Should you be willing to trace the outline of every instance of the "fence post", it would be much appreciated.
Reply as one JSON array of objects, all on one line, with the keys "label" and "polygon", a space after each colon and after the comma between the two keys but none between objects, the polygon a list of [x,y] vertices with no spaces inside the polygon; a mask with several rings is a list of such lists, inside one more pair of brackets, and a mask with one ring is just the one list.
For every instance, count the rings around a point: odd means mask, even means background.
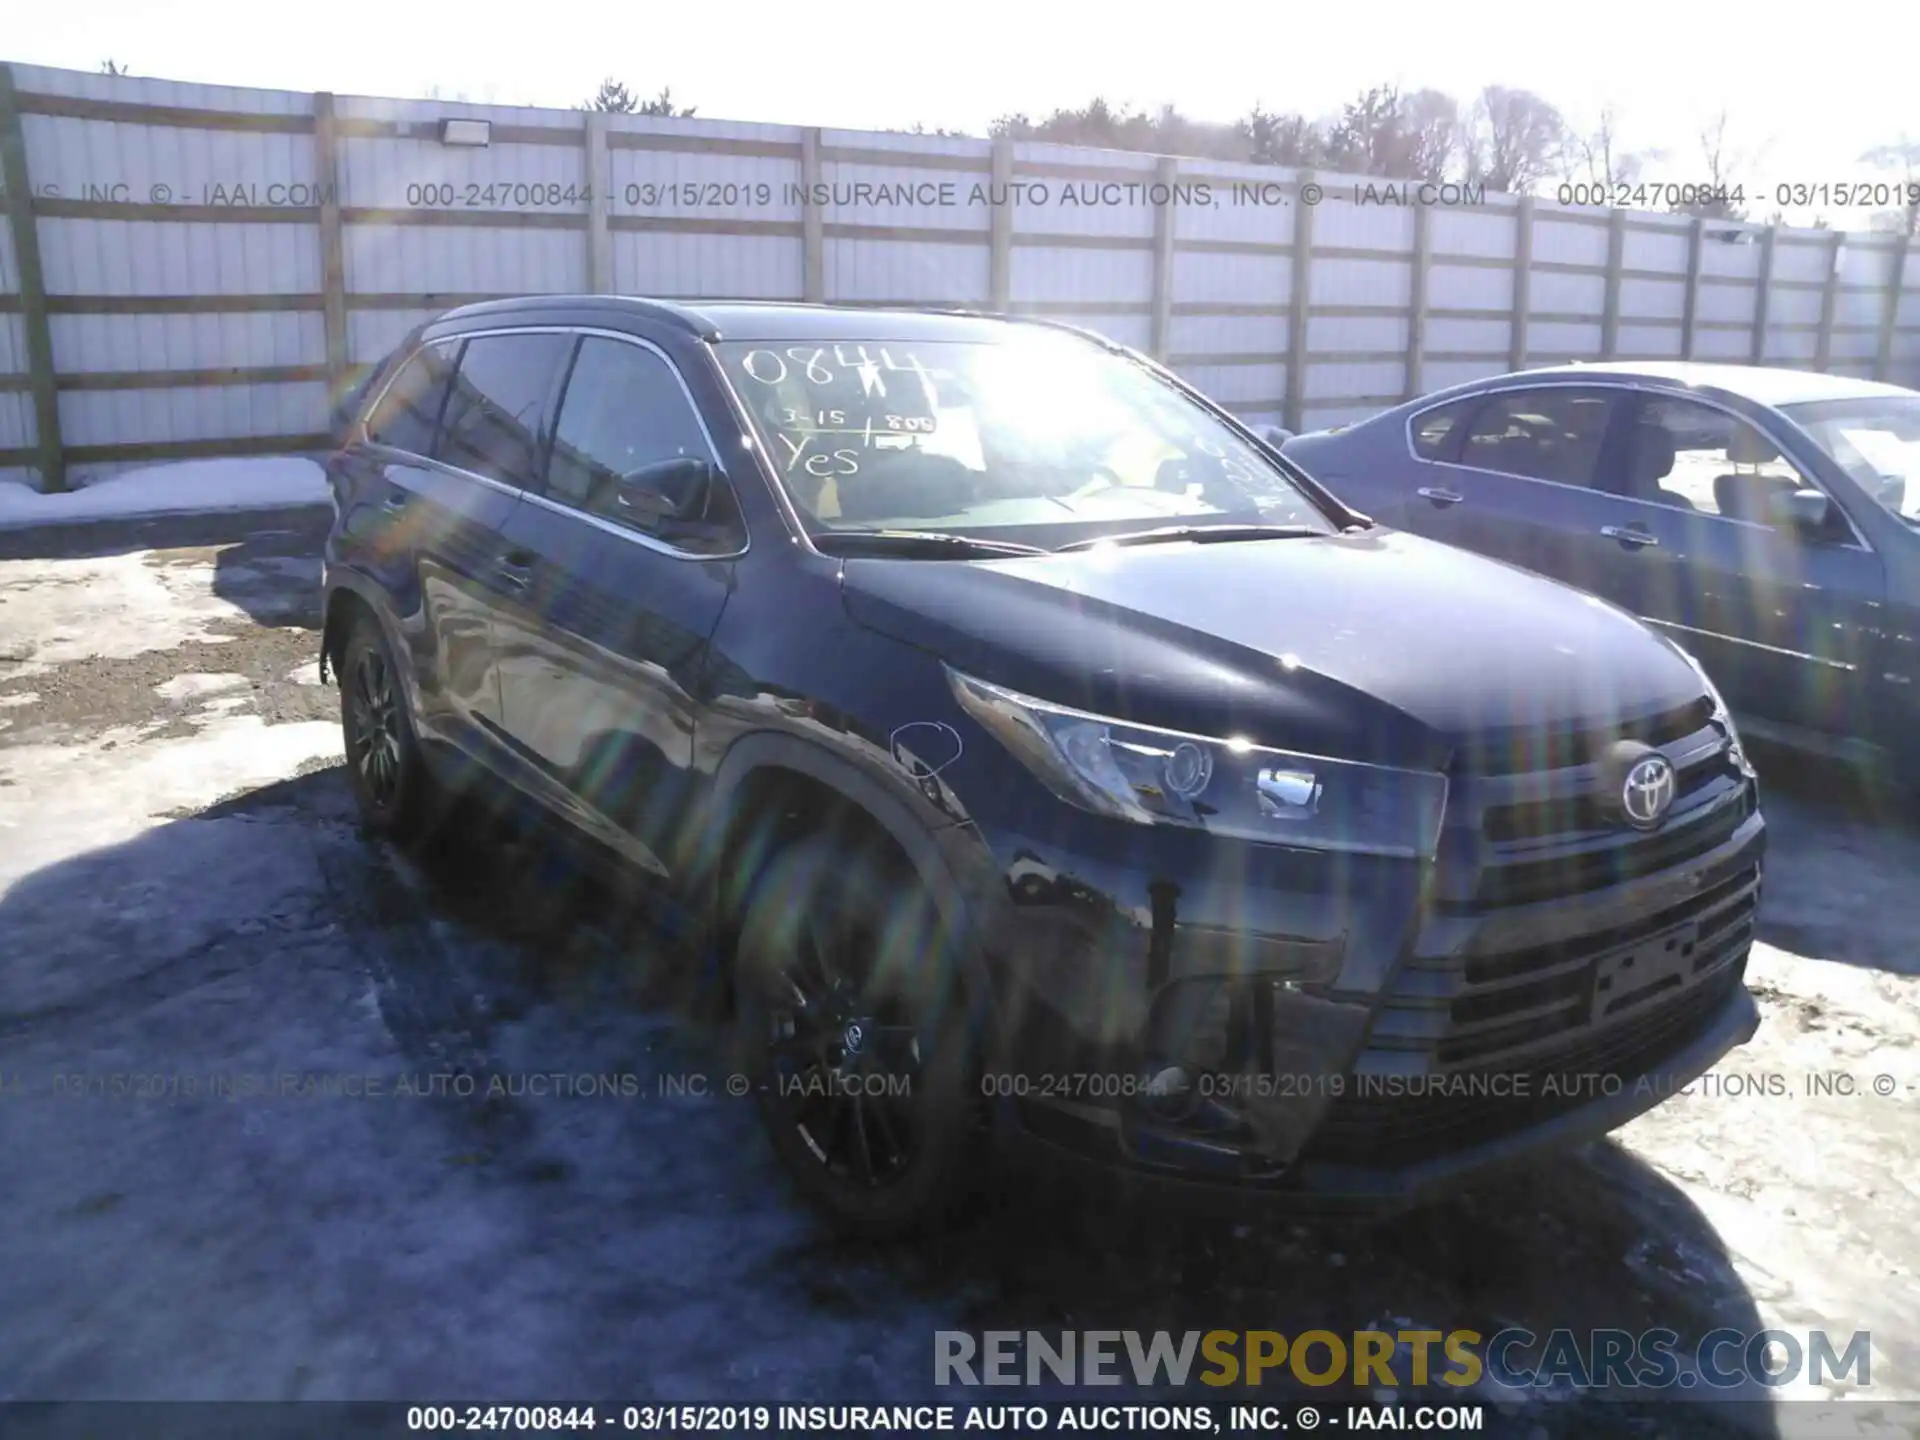
[{"label": "fence post", "polygon": [[1776,244],[1776,228],[1769,225],[1763,235],[1750,354],[1750,363],[1757,366],[1764,363],[1770,312],[1770,303]]},{"label": "fence post", "polygon": [[1177,183],[1178,165],[1173,156],[1161,156],[1156,164],[1156,182],[1166,187],[1166,197],[1156,208],[1155,216],[1150,334],[1150,354],[1164,364],[1168,359],[1174,274],[1175,208],[1174,187]]},{"label": "fence post", "polygon": [[1602,358],[1611,360],[1617,358],[1623,260],[1627,212],[1617,207],[1611,212],[1610,221],[1602,341]]},{"label": "fence post", "polygon": [[1699,287],[1703,264],[1705,217],[1696,215],[1692,221],[1689,233],[1688,267],[1682,319],[1683,330],[1681,352],[1683,360],[1691,361],[1694,357],[1697,339]]},{"label": "fence post", "polygon": [[1004,135],[992,140],[989,201],[998,196],[998,203],[990,203],[990,264],[989,285],[990,309],[1003,313],[1011,309],[1011,272],[1014,213],[1012,185],[1014,166],[1013,142]]},{"label": "fence post", "polygon": [[1516,227],[1510,331],[1509,371],[1521,370],[1527,367],[1530,350],[1529,341],[1531,299],[1531,270],[1534,224],[1534,196],[1522,194],[1517,202]]},{"label": "fence post", "polygon": [[1824,279],[1815,363],[1815,369],[1823,373],[1829,370],[1831,361],[1832,333],[1836,314],[1839,280],[1845,243],[1845,232],[1834,231],[1827,255],[1827,273]]},{"label": "fence post", "polygon": [[1411,399],[1422,393],[1428,301],[1429,268],[1431,247],[1430,228],[1430,206],[1416,205],[1413,215],[1413,249],[1411,259],[1408,335],[1405,368],[1404,398]]},{"label": "fence post", "polygon": [[801,162],[803,193],[802,237],[803,249],[803,300],[817,304],[825,300],[823,207],[818,203],[817,187],[822,183],[821,134],[820,127],[808,127],[803,131],[801,145]]},{"label": "fence post", "polygon": [[42,492],[65,491],[67,484],[57,399],[56,381],[32,189],[12,67],[0,63],[0,191],[6,195],[7,217],[12,237],[35,426],[35,445]]},{"label": "fence post", "polygon": [[1912,246],[1910,233],[1902,232],[1893,253],[1877,338],[1874,379],[1884,382],[1888,381],[1892,371],[1893,350],[1900,304],[1903,292],[1905,268]]},{"label": "fence post", "polygon": [[596,294],[614,294],[612,240],[609,219],[612,180],[609,159],[607,112],[593,110],[586,113],[584,132],[585,153],[583,159],[587,189],[587,252],[589,289]]},{"label": "fence post", "polygon": [[1295,215],[1290,258],[1290,297],[1284,427],[1296,433],[1304,428],[1305,390],[1308,371],[1308,341],[1314,204],[1309,204],[1303,196],[1308,189],[1319,190],[1311,171],[1301,171],[1296,175]]},{"label": "fence post", "polygon": [[315,177],[321,193],[318,218],[321,267],[326,380],[329,407],[338,402],[347,390],[348,346],[342,225],[339,198],[340,171],[334,94],[322,91],[313,95]]}]

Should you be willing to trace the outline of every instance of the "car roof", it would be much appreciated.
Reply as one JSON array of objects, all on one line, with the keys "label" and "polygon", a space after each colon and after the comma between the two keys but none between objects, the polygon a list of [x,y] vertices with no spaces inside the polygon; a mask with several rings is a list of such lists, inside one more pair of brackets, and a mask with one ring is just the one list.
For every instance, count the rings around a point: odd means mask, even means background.
[{"label": "car roof", "polygon": [[525,317],[563,311],[575,320],[584,312],[668,324],[710,340],[767,341],[867,341],[988,341],[1005,338],[1014,324],[1039,324],[1100,340],[1088,332],[1049,321],[956,308],[838,305],[756,300],[676,300],[634,296],[581,294],[526,296],[468,304],[438,316],[435,325]]},{"label": "car roof", "polygon": [[1523,375],[1572,379],[1599,374],[1702,389],[1712,389],[1770,407],[1835,400],[1915,395],[1913,390],[1852,376],[1801,371],[1787,368],[1675,361],[1609,361],[1552,366],[1518,373]]}]

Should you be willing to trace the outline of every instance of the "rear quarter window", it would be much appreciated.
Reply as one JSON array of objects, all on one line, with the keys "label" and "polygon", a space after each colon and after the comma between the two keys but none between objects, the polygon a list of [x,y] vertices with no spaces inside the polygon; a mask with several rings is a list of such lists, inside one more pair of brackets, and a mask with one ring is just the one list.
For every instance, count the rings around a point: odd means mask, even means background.
[{"label": "rear quarter window", "polygon": [[1410,424],[1411,447],[1416,458],[1433,461],[1446,459],[1466,417],[1480,397],[1470,397],[1418,413]]}]

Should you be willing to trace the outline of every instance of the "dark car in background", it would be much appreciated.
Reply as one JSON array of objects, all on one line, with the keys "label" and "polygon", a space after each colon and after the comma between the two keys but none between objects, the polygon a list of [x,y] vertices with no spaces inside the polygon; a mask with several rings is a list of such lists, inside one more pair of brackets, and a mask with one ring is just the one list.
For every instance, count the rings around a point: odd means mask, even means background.
[{"label": "dark car in background", "polygon": [[425,327],[382,368],[327,468],[337,513],[325,552],[324,668],[339,678],[348,773],[366,826],[402,838],[442,825],[458,799],[506,797],[590,846],[628,884],[662,883],[693,919],[695,968],[724,1002],[773,1147],[806,1193],[840,1221],[873,1234],[927,1222],[962,1194],[982,1137],[1233,1198],[1393,1207],[1537,1150],[1606,1132],[1703,1072],[1756,1028],[1744,977],[1766,838],[1755,783],[1724,705],[1695,661],[1622,611],[1523,571],[1376,526],[1329,495],[1218,407],[1139,354],[1062,327],[984,317],[791,305],[545,297],[464,307]]},{"label": "dark car in background", "polygon": [[1672,636],[1705,663],[1749,737],[1842,758],[1912,784],[1920,773],[1920,393],[1864,380],[1779,369],[1703,364],[1611,363],[1571,365],[1497,376],[1437,392],[1338,431],[1288,437],[1283,450],[1342,498],[1391,526],[1506,560],[1570,583],[1626,608]]}]

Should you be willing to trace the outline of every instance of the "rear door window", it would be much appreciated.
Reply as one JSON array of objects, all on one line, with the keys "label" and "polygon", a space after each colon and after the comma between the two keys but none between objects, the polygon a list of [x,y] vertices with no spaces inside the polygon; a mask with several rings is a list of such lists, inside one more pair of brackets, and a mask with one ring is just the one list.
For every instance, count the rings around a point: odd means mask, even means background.
[{"label": "rear door window", "polygon": [[481,336],[466,342],[446,410],[435,455],[441,461],[518,489],[536,484],[549,400],[572,337],[549,332]]},{"label": "rear door window", "polygon": [[440,419],[446,403],[454,371],[455,346],[442,344],[424,347],[407,361],[367,416],[366,427],[370,442],[423,456],[432,456]]},{"label": "rear door window", "polygon": [[1493,396],[1472,416],[1457,461],[1471,467],[1571,486],[1610,489],[1603,479],[1601,459],[1617,396],[1605,390],[1565,386],[1503,392]]}]

